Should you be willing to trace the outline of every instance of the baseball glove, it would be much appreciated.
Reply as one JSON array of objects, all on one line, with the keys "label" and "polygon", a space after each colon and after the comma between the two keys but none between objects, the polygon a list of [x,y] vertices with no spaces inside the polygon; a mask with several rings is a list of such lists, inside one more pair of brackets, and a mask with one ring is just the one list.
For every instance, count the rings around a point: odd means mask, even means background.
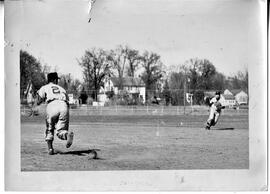
[{"label": "baseball glove", "polygon": [[218,112],[225,108],[225,106],[221,106],[223,105],[219,102],[217,102],[215,103],[216,109]]}]

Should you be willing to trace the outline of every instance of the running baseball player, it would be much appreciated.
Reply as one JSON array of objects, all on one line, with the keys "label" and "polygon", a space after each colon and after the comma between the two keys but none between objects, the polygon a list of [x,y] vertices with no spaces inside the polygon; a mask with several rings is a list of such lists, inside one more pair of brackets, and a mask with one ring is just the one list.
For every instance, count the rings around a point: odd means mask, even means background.
[{"label": "running baseball player", "polygon": [[48,154],[53,156],[54,152],[53,145],[54,135],[55,130],[56,132],[56,136],[62,140],[66,140],[66,147],[68,148],[72,145],[73,141],[74,133],[68,130],[69,126],[69,101],[68,96],[66,92],[63,88],[58,85],[58,80],[59,78],[57,72],[47,74],[48,84],[43,86],[38,90],[37,94],[37,98],[36,105],[40,105],[43,101],[47,103],[46,114],[46,123],[45,140],[48,146]]},{"label": "running baseball player", "polygon": [[217,123],[221,113],[221,110],[225,108],[225,106],[222,106],[219,100],[220,100],[220,93],[218,90],[215,94],[215,96],[210,100],[209,104],[210,108],[210,112],[209,117],[207,121],[205,129],[208,130],[210,130],[211,126],[215,126]]}]

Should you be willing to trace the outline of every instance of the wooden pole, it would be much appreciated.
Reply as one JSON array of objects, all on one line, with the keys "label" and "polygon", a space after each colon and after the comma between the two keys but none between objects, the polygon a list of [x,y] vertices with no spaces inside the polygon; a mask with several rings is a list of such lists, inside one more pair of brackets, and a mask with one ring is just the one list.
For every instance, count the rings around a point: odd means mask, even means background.
[{"label": "wooden pole", "polygon": [[184,113],[185,115],[185,111],[186,97],[186,74],[185,74],[184,87]]}]

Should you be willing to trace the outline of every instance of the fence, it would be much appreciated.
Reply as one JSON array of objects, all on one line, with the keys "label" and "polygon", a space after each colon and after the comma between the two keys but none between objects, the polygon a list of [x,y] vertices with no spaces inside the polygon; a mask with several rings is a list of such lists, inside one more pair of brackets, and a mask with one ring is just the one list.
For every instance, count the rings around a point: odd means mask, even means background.
[{"label": "fence", "polygon": [[[81,106],[81,107],[73,109],[70,110],[70,113],[74,115],[86,114],[87,115],[179,115],[188,114],[192,112],[192,108],[185,108],[182,106],[113,106],[107,107],[99,106],[95,107],[91,106]],[[203,110],[203,107],[199,109]]]},{"label": "fence", "polygon": [[[209,107],[205,106],[164,106],[160,105],[154,106],[98,106],[83,105],[79,106],[71,106],[70,111],[70,115],[208,115],[209,113]],[[247,109],[241,109],[237,110],[231,109],[225,109],[223,114],[232,114],[230,115],[239,114],[246,114],[248,113]],[[24,115],[28,115],[31,109],[27,106],[23,105],[21,107],[21,114]],[[38,110],[39,114],[45,114],[45,111],[46,105],[41,105]]]}]

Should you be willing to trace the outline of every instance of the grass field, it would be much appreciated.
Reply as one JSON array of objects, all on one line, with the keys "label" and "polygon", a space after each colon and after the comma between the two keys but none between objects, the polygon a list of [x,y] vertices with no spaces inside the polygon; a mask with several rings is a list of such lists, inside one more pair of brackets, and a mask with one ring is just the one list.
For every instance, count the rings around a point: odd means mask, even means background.
[{"label": "grass field", "polygon": [[[71,115],[70,122],[70,129],[74,131],[75,135],[74,143],[71,148],[65,149],[65,142],[60,140],[55,137],[54,147],[57,154],[50,157],[47,153],[47,147],[44,138],[45,123],[44,116],[29,117],[21,116],[21,171],[56,171],[65,170],[69,171],[82,170],[146,170],[189,169],[247,169],[249,166],[249,141],[248,118],[248,110],[239,112],[233,111],[225,111],[221,117],[218,124],[212,130],[208,131],[204,130],[204,124],[208,116],[207,113],[202,115],[92,115],[88,116],[76,115]],[[98,154],[98,159],[94,159],[91,150],[96,150]]]}]

